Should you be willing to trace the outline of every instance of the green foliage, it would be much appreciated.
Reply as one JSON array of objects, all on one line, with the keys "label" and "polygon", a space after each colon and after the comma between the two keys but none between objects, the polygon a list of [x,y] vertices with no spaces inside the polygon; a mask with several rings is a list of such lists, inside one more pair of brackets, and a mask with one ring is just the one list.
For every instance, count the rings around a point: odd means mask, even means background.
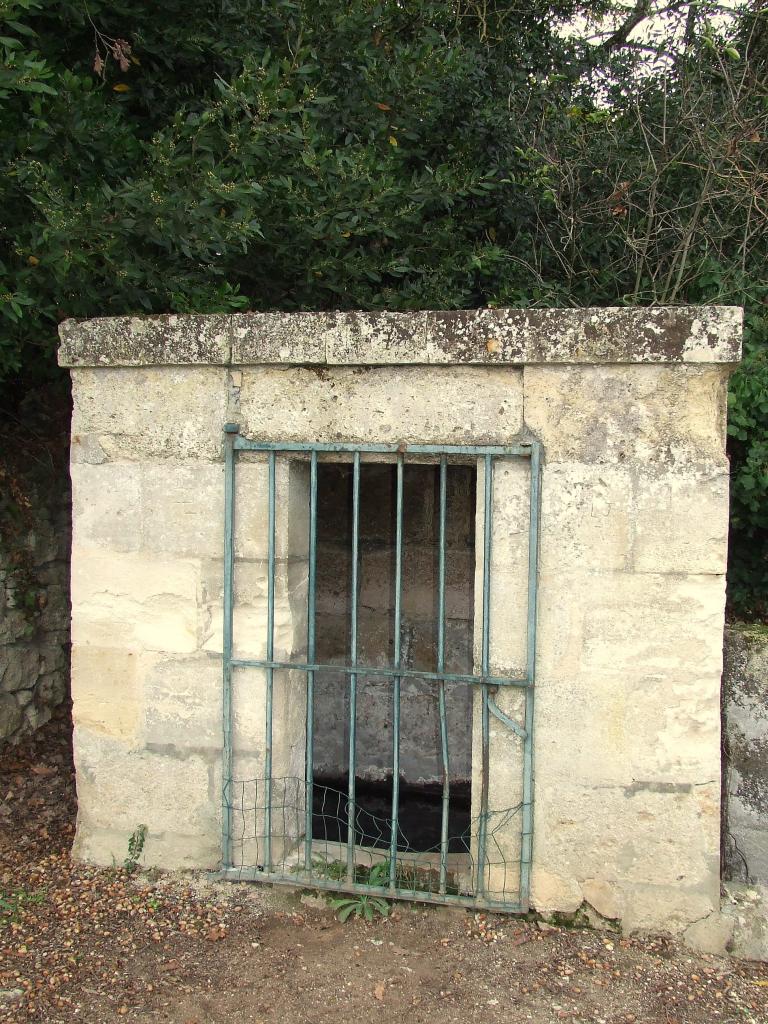
[{"label": "green foliage", "polygon": [[0,404],[13,405],[21,390],[55,375],[56,326],[64,318],[138,313],[275,309],[394,309],[714,302],[746,304],[749,314],[749,365],[733,380],[731,418],[734,491],[732,606],[742,614],[765,614],[765,456],[759,378],[763,372],[766,242],[767,55],[764,13],[749,4],[728,22],[707,3],[674,5],[656,24],[665,29],[676,16],[684,30],[634,50],[620,24],[594,38],[561,30],[564,24],[600,25],[604,15],[625,19],[629,8],[606,2],[463,0],[252,0],[190,3],[113,0],[0,0]]},{"label": "green foliage", "polygon": [[45,901],[46,893],[43,889],[32,892],[22,889],[16,889],[6,892],[0,891],[0,925],[17,922],[27,906],[39,905]]},{"label": "green foliage", "polygon": [[352,896],[339,898],[330,901],[330,905],[337,913],[338,918],[341,922],[345,922],[351,916],[364,919],[367,923],[372,923],[377,914],[383,917],[388,916],[390,908],[386,900],[377,897],[359,894]]},{"label": "green foliage", "polygon": [[124,861],[124,868],[130,874],[135,873],[138,867],[138,863],[141,857],[147,836],[147,826],[143,824],[139,824],[128,839],[128,849],[127,856]]},{"label": "green foliage", "polygon": [[768,620],[768,316],[754,314],[746,320],[744,360],[732,379],[729,396],[728,433],[732,464],[731,501],[731,536],[732,552],[729,583],[731,601],[742,616],[751,619]]}]

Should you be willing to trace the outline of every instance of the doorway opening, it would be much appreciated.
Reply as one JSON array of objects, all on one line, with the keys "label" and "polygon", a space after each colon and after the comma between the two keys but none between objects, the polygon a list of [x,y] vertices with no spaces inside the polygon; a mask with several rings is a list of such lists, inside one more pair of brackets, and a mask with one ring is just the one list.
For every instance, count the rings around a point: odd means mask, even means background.
[{"label": "doorway opening", "polygon": [[[439,701],[435,682],[408,675],[408,671],[438,672],[440,665],[440,472],[437,464],[405,464],[402,483],[401,600],[397,609],[397,467],[391,463],[363,463],[360,468],[356,575],[351,563],[354,522],[353,467],[348,463],[321,463],[318,469],[316,661],[341,668],[315,674],[313,772],[313,839],[346,844],[349,832],[347,807],[350,763],[355,765],[355,845],[389,849],[393,789],[394,680],[389,675],[363,675],[356,680],[355,756],[350,759],[350,684],[343,667],[349,662],[355,611],[357,663],[374,668],[395,664],[395,629],[399,619],[400,695],[397,849],[415,851],[440,849],[444,788]],[[448,673],[472,674],[473,654],[476,476],[474,465],[449,464],[446,473],[444,580],[444,626],[442,638],[442,670]],[[472,687],[457,683],[445,685],[445,709],[450,742],[448,824],[449,853],[468,853],[471,812],[472,740]],[[357,602],[353,610],[353,581],[357,587]]]},{"label": "doorway opening", "polygon": [[532,731],[540,450],[535,442],[506,446],[454,446],[255,441],[242,438],[233,427],[225,448],[224,712],[222,843],[224,877],[301,884],[338,891],[519,911],[526,908],[530,886],[532,823]]}]

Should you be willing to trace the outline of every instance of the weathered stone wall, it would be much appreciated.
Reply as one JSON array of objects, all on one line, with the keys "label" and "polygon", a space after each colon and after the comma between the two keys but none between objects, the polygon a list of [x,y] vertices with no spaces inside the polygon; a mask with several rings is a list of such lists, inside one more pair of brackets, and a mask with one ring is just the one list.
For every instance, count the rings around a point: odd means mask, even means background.
[{"label": "weathered stone wall", "polygon": [[768,884],[768,628],[756,626],[732,626],[725,633],[723,688],[724,737],[723,784],[725,802],[724,829],[725,874],[730,881]]},{"label": "weathered stone wall", "polygon": [[[724,449],[726,380],[739,352],[739,311],[736,310],[483,311],[479,313],[178,317],[62,325],[62,359],[73,371],[73,687],[80,810],[76,853],[102,863],[123,855],[127,836],[140,821],[149,825],[148,862],[208,867],[217,864],[220,823],[222,425],[235,419],[244,435],[268,440],[507,444],[534,436],[544,445],[535,727],[533,905],[543,911],[573,911],[584,902],[627,927],[682,930],[714,918],[719,906],[720,764],[720,690],[729,473]],[[507,672],[519,666],[525,636],[526,474],[512,469],[494,493],[494,579],[490,661]],[[235,631],[244,651],[264,651],[264,466],[255,463],[239,475]],[[306,480],[279,482],[277,636],[280,652],[300,651],[306,581]],[[263,687],[254,671],[236,685],[236,762],[258,774],[263,756]],[[299,771],[304,741],[299,683],[294,698],[276,712],[280,765]],[[491,732],[492,800],[508,800],[520,744],[495,726]]]},{"label": "weathered stone wall", "polygon": [[[0,545],[0,741],[15,742],[48,721],[54,708],[66,698],[68,690],[70,609],[69,604],[70,498],[68,485],[62,481],[61,486],[44,493],[38,489],[32,493],[29,509],[24,509],[25,524],[15,532],[12,551]],[[20,576],[17,570],[21,560],[26,571]]]}]

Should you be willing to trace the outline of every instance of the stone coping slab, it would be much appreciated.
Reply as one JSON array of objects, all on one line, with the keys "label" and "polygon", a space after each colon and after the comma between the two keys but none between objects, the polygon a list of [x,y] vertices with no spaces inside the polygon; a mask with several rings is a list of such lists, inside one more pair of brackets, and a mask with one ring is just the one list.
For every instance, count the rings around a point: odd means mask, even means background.
[{"label": "stone coping slab", "polygon": [[253,313],[100,318],[83,321],[67,320],[60,325],[59,364],[66,367],[169,365],[210,365],[301,364],[306,365],[525,364],[736,363],[741,357],[742,308],[725,306],[683,307],[614,307],[578,309],[483,309],[467,311]]}]

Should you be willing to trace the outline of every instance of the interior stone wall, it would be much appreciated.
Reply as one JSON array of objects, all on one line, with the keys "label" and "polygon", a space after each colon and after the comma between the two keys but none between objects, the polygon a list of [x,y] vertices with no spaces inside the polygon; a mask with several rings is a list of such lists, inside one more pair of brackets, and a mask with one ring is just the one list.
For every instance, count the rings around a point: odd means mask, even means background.
[{"label": "interior stone wall", "polygon": [[[435,672],[437,647],[437,575],[438,513],[437,468],[413,465],[404,471],[401,643],[403,667]],[[395,469],[393,465],[375,464],[361,467],[360,540],[358,615],[358,652],[360,663],[372,666],[393,664],[394,606]],[[317,657],[322,664],[345,664],[349,661],[351,577],[351,466],[339,464],[321,466],[319,478]],[[446,532],[446,598],[445,667],[449,672],[472,673],[473,661],[474,514],[475,510],[474,464],[448,468]],[[439,719],[434,685],[407,677],[401,686],[401,778],[410,784],[441,782]],[[392,680],[382,676],[357,679],[358,728],[356,750],[357,777],[377,782],[392,774]],[[314,762],[316,774],[336,779],[347,772],[349,735],[349,678],[340,672],[316,675]],[[452,780],[470,782],[472,697],[466,685],[457,684],[446,689]]]},{"label": "interior stone wall", "polygon": [[[543,446],[535,732],[533,906],[544,912],[573,912],[585,903],[628,929],[700,930],[719,915],[720,691],[728,501],[725,419],[726,381],[740,350],[740,310],[712,308],[703,310],[480,311],[476,313],[238,315],[230,317],[171,317],[62,324],[61,361],[72,368],[75,401],[72,453],[74,518],[72,588],[73,689],[79,803],[76,855],[105,864],[122,857],[127,837],[140,821],[148,825],[147,861],[164,866],[215,867],[219,857],[221,769],[221,605],[223,497],[222,425],[236,420],[245,436],[269,440],[507,445],[534,436]],[[524,478],[512,470],[494,498],[495,589],[492,595],[492,663],[508,671],[518,665],[525,626],[519,567],[525,559]],[[240,475],[242,516],[238,521],[236,633],[245,649],[264,650],[264,467]],[[300,650],[306,580],[304,480],[287,472],[277,494],[285,516],[275,623],[281,651]],[[236,750],[257,771],[262,755],[262,688],[256,674],[236,691]],[[283,764],[299,769],[304,742],[298,681],[284,713]],[[492,777],[507,778],[519,754],[514,745],[491,735]]]}]

